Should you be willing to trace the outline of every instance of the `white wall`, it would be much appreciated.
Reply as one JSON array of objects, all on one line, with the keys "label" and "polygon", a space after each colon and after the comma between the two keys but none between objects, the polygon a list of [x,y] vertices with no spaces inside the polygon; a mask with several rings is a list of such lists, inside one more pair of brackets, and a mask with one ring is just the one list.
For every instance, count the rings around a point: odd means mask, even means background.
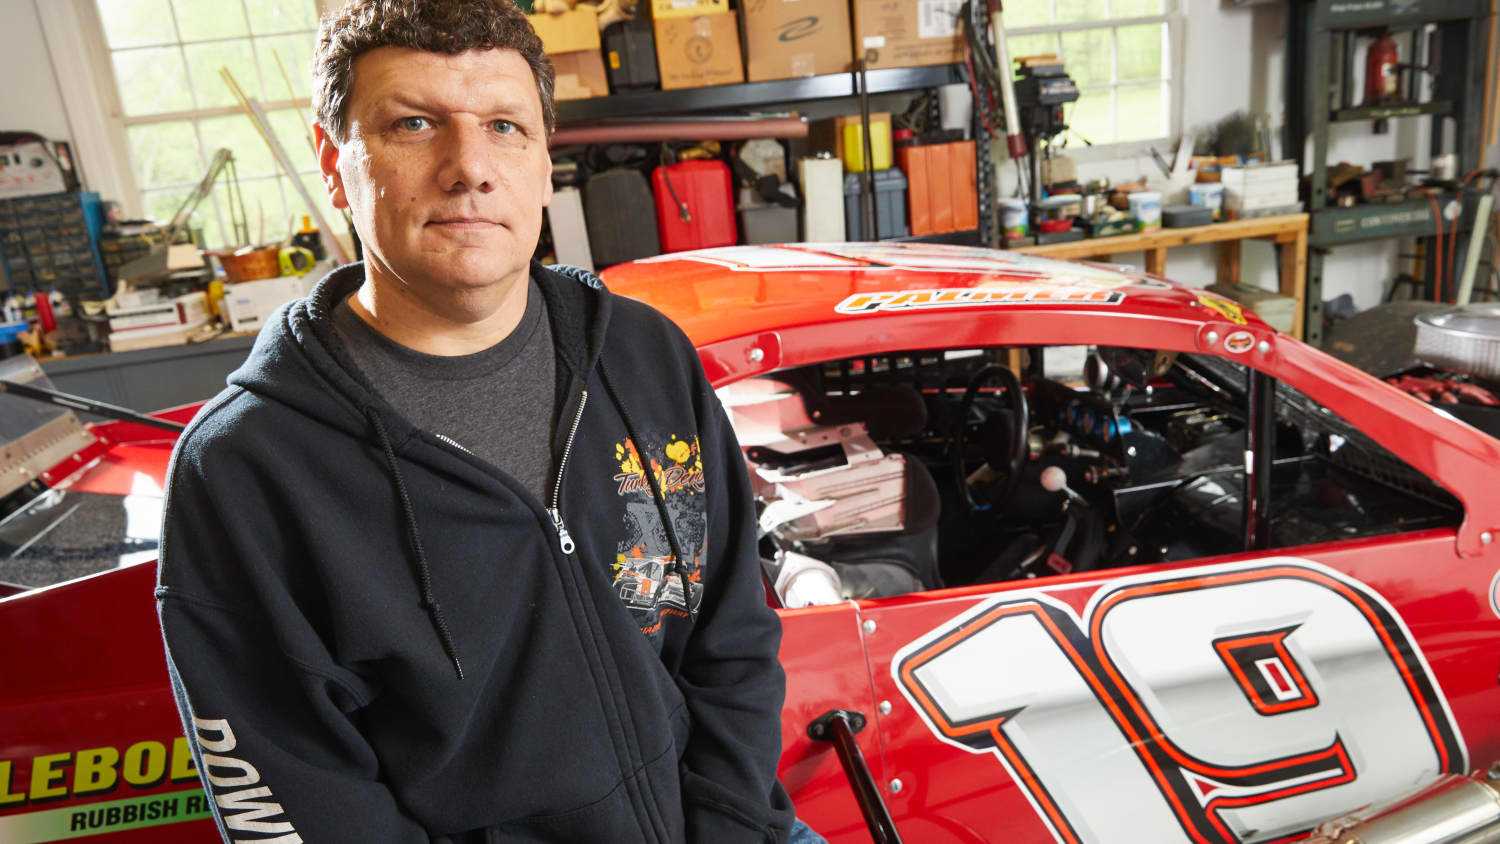
[{"label": "white wall", "polygon": [[52,139],[73,141],[61,99],[61,94],[33,0],[0,0],[0,78],[8,81],[0,87],[0,130],[32,130]]}]

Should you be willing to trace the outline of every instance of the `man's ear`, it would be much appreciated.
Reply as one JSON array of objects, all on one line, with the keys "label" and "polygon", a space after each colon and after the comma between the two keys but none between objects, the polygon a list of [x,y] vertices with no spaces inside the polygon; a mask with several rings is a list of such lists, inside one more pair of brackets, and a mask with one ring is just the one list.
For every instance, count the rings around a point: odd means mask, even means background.
[{"label": "man's ear", "polygon": [[549,154],[546,159],[546,163],[543,184],[544,184],[541,205],[545,207],[549,206],[552,200],[554,191],[552,179],[553,167],[554,166]]},{"label": "man's ear", "polygon": [[313,125],[318,160],[323,180],[332,204],[335,208],[349,208],[341,176],[338,169],[339,148],[320,124]]}]

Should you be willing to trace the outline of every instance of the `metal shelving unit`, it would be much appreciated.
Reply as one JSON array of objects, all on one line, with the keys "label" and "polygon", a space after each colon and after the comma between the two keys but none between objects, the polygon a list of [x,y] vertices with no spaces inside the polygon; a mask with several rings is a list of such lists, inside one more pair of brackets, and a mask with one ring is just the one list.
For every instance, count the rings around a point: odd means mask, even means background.
[{"label": "metal shelving unit", "polygon": [[[750,108],[779,104],[858,96],[858,74],[852,72],[790,79],[661,91],[627,91],[604,97],[558,101],[557,120],[559,125],[576,124],[612,119],[671,115]],[[870,94],[902,92],[964,81],[960,73],[961,65],[938,65],[925,67],[887,69],[868,71]]]},{"label": "metal shelving unit", "polygon": [[[859,73],[850,72],[793,79],[660,91],[629,91],[602,97],[557,102],[557,122],[559,126],[607,122],[623,122],[642,118],[722,112],[829,99],[859,97]],[[976,113],[971,134],[976,144],[976,186],[978,197],[978,229],[901,239],[897,240],[970,245],[995,243],[993,176],[989,162],[989,146],[980,115]],[[867,73],[869,95],[913,91],[967,81],[962,64],[872,70]],[[981,33],[987,27],[982,4],[973,5]]]},{"label": "metal shelving unit", "polygon": [[[1324,259],[1331,246],[1395,237],[1426,237],[1432,255],[1434,223],[1431,204],[1425,196],[1401,203],[1368,203],[1345,208],[1331,205],[1327,179],[1330,129],[1332,123],[1429,115],[1455,121],[1453,152],[1458,154],[1460,177],[1478,167],[1480,158],[1488,4],[1481,0],[1402,0],[1398,2],[1348,2],[1344,0],[1290,0],[1287,5],[1286,116],[1284,149],[1295,157],[1309,180],[1308,210],[1310,215],[1306,283],[1305,340],[1318,346],[1322,339],[1322,288]],[[1371,29],[1387,29],[1408,34],[1415,49],[1427,24],[1435,24],[1440,53],[1430,71],[1435,74],[1432,101],[1361,106],[1352,103],[1352,81],[1355,75],[1353,37]],[[1444,119],[1434,119],[1431,128],[1431,150],[1444,151]],[[1465,203],[1459,222],[1460,232],[1469,229],[1473,203]],[[1455,195],[1436,196],[1442,209],[1460,198]],[[1434,281],[1432,260],[1425,262],[1430,295]],[[1307,138],[1312,137],[1311,156],[1305,154]],[[1424,48],[1423,64],[1433,65]]]}]

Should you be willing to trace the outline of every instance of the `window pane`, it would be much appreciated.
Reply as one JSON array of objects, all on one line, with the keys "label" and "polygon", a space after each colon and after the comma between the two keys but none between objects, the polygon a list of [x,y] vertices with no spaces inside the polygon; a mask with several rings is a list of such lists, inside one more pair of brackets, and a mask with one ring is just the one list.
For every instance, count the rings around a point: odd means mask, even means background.
[{"label": "window pane", "polygon": [[176,37],[166,0],[97,0],[98,9],[108,46],[114,49],[176,42]]},{"label": "window pane", "polygon": [[1111,0],[1111,14],[1115,17],[1139,17],[1160,14],[1168,11],[1165,0]]},{"label": "window pane", "polygon": [[203,119],[199,125],[201,138],[206,152],[211,152],[220,147],[228,147],[234,153],[234,164],[242,180],[259,176],[274,176],[278,169],[271,154],[248,116],[241,114]]},{"label": "window pane", "polygon": [[[163,225],[167,225],[191,191],[190,187],[167,190],[143,192],[143,203],[147,216]],[[189,218],[189,227],[200,227],[204,229],[205,243],[211,246],[219,243],[219,229],[212,204],[203,201]]]},{"label": "window pane", "polygon": [[[252,244],[266,244],[278,240],[285,235],[288,217],[282,198],[280,184],[276,178],[241,181],[248,233]],[[226,203],[228,195],[226,190],[221,196]],[[241,246],[248,244],[235,244]]]},{"label": "window pane", "polygon": [[188,41],[249,35],[248,28],[239,0],[217,0],[211,3],[200,0],[173,0],[173,7],[182,41]]},{"label": "window pane", "polygon": [[1010,56],[1013,60],[1032,55],[1058,53],[1058,42],[1056,34],[1036,34],[1031,35],[1011,37],[1006,40]]},{"label": "window pane", "polygon": [[1106,17],[1106,0],[1056,0],[1057,12],[1056,23],[1074,23],[1096,21]]},{"label": "window pane", "polygon": [[133,167],[138,185],[144,188],[195,181],[201,177],[205,166],[201,160],[192,124],[188,121],[175,121],[164,123],[140,125],[126,128]]},{"label": "window pane", "polygon": [[249,39],[184,46],[187,58],[189,74],[200,109],[236,105],[236,101],[228,85],[221,77],[219,71],[221,67],[227,67],[246,96],[255,99],[263,99],[249,42]]},{"label": "window pane", "polygon": [[1108,88],[1103,89],[1082,90],[1078,101],[1066,107],[1066,121],[1075,133],[1095,145],[1115,142],[1112,90]]},{"label": "window pane", "polygon": [[1003,23],[1007,29],[1013,29],[1034,26],[1044,25],[1052,23],[1051,14],[1051,0],[1022,0],[1022,2],[1015,2],[1009,3],[1003,13]]},{"label": "window pane", "polygon": [[[266,99],[274,101],[310,97],[310,87],[312,56],[315,44],[315,35],[311,33],[289,35],[255,39],[255,49],[269,94]],[[288,95],[287,87],[276,62],[277,55],[296,95]]]},{"label": "window pane", "polygon": [[1165,24],[1145,24],[1117,28],[1119,58],[1119,77],[1120,81],[1163,78],[1168,75],[1163,64],[1164,54],[1163,47],[1167,29]]},{"label": "window pane", "polygon": [[1079,87],[1109,84],[1111,80],[1111,39],[1109,29],[1091,29],[1064,33],[1061,36],[1061,54],[1067,71]]},{"label": "window pane", "polygon": [[1118,141],[1146,140],[1164,137],[1168,134],[1166,121],[1169,84],[1153,84],[1120,86],[1117,90],[1119,113],[1122,117],[1120,123]]},{"label": "window pane", "polygon": [[132,50],[116,52],[112,55],[122,106],[127,117],[190,110],[193,106],[181,55],[177,47]]},{"label": "window pane", "polygon": [[[316,170],[318,166],[315,155],[308,142],[309,127],[295,109],[280,109],[267,114],[274,133],[282,146],[286,151],[293,167],[300,171]],[[310,121],[312,115],[309,107],[302,110]]]},{"label": "window pane", "polygon": [[246,7],[249,13],[252,30],[256,35],[282,33],[291,31],[316,29],[318,20],[313,0],[246,0]]}]

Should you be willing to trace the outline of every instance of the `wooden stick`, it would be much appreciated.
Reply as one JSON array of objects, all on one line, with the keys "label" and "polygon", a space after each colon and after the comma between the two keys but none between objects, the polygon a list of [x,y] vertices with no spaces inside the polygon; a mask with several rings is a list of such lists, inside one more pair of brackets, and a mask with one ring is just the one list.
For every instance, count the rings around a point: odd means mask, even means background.
[{"label": "wooden stick", "polygon": [[303,113],[300,105],[295,105],[297,96],[287,73],[279,56],[279,52],[273,49],[273,56],[281,76],[288,90],[289,98],[293,101],[304,130],[305,137],[316,159],[317,152],[315,140],[311,130],[311,124]]},{"label": "wooden stick", "polygon": [[289,157],[277,138],[260,103],[246,96],[227,67],[221,67],[220,74],[267,145],[283,172],[306,204],[311,216],[317,220],[320,230],[328,232],[333,250],[342,264],[352,263],[352,258],[347,252],[307,190]]}]

